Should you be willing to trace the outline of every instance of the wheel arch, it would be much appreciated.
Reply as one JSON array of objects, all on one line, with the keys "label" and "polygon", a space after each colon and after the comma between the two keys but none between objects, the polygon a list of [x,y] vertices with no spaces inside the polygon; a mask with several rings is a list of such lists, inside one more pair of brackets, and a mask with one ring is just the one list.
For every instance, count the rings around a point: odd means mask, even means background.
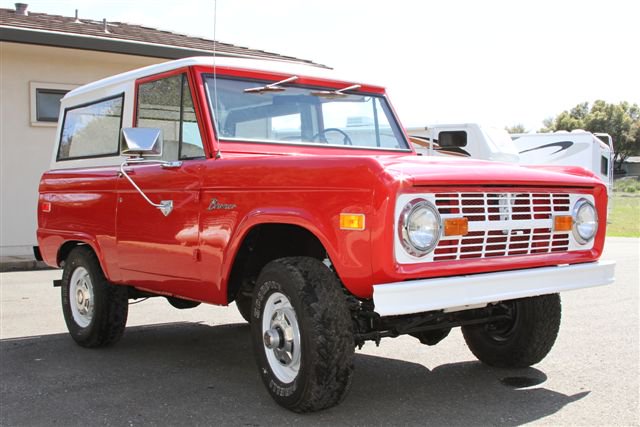
[{"label": "wheel arch", "polygon": [[227,301],[232,302],[240,290],[249,290],[263,266],[275,259],[284,257],[297,256],[309,256],[322,261],[327,258],[332,259],[332,248],[325,236],[315,227],[295,221],[257,221],[244,229],[234,253],[233,259],[229,264],[226,283]]},{"label": "wheel arch", "polygon": [[104,265],[102,254],[96,242],[90,240],[84,239],[75,239],[73,240],[66,240],[59,248],[57,252],[56,258],[56,262],[59,267],[63,267],[65,261],[74,248],[81,246],[86,246],[94,252],[102,270],[105,276],[109,277],[105,268],[105,263]]}]

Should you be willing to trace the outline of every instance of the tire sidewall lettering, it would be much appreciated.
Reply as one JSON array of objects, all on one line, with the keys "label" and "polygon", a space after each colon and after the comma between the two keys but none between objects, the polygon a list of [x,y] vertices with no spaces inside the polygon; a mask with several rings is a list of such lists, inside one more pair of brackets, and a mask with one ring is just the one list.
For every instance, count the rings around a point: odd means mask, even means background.
[{"label": "tire sidewall lettering", "polygon": [[262,306],[264,302],[271,293],[276,292],[283,292],[281,284],[275,281],[268,281],[263,284],[258,290],[258,291],[252,311],[252,317],[260,322],[262,315]]},{"label": "tire sidewall lettering", "polygon": [[278,382],[279,384],[276,383],[276,380],[271,377],[269,381],[269,387],[273,392],[275,394],[282,397],[289,397],[295,393],[298,388],[298,377],[290,384],[283,384]]}]

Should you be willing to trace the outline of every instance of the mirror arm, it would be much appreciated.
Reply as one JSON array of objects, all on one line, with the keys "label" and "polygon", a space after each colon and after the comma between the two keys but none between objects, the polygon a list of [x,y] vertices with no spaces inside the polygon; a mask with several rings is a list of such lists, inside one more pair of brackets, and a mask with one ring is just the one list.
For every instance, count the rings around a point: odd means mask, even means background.
[{"label": "mirror arm", "polygon": [[152,202],[127,173],[124,168],[125,166],[130,164],[151,163],[161,164],[163,167],[172,168],[177,168],[181,166],[182,162],[178,161],[174,162],[168,162],[156,160],[150,160],[138,158],[125,160],[120,166],[120,172],[122,176],[124,176],[139,193],[150,205],[160,210],[164,216],[168,216],[173,209],[173,200],[163,200],[158,204]]}]

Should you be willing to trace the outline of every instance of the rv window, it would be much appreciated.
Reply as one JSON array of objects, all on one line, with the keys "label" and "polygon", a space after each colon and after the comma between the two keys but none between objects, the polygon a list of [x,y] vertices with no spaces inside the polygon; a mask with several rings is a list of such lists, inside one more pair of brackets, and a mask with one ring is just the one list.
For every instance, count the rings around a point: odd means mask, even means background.
[{"label": "rv window", "polygon": [[609,170],[609,161],[606,157],[602,156],[601,159],[601,174],[607,176],[608,176]]},{"label": "rv window", "polygon": [[91,103],[65,109],[60,143],[58,151],[57,160],[68,160],[81,158],[118,156],[119,135],[122,121],[122,112],[124,93],[116,96]]},{"label": "rv window", "polygon": [[466,131],[441,131],[438,136],[438,143],[442,148],[463,147],[467,146],[467,135]]}]

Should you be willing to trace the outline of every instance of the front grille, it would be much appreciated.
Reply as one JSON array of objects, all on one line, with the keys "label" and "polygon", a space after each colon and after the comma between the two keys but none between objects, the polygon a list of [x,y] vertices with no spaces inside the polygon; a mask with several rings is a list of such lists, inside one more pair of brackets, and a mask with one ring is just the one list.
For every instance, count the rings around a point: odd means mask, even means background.
[{"label": "front grille", "polygon": [[434,252],[434,261],[442,261],[562,252],[569,251],[569,232],[553,233],[553,215],[569,215],[571,197],[567,194],[543,193],[477,193],[439,193],[435,195],[436,206],[443,219],[454,217],[466,217],[469,222],[469,233],[464,236],[443,236]]}]

